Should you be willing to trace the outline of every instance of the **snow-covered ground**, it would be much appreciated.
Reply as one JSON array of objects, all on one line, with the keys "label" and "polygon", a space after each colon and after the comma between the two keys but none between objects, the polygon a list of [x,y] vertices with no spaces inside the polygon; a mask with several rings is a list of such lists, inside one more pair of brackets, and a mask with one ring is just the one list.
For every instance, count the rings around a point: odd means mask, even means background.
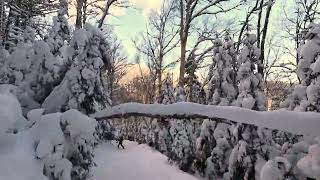
[{"label": "snow-covered ground", "polygon": [[35,154],[33,145],[31,137],[29,132],[25,132],[15,135],[8,135],[5,137],[0,135],[0,180],[46,180],[47,178],[42,174],[43,170],[43,163],[39,160],[35,158]]},{"label": "snow-covered ground", "polygon": [[104,143],[100,145],[96,150],[95,163],[98,165],[93,170],[94,177],[91,179],[98,180],[164,180],[197,180],[197,178],[184,172],[180,170],[176,167],[168,163],[166,156],[154,150],[148,146],[143,144],[139,145],[135,142],[125,141],[124,145],[126,149],[118,149],[115,142],[109,143]]}]

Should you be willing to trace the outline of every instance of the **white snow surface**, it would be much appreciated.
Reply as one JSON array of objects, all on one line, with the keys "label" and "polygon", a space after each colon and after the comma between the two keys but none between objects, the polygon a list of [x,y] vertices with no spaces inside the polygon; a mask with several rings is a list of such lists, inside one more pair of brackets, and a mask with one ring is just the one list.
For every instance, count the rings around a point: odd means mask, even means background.
[{"label": "white snow surface", "polygon": [[197,178],[178,169],[179,168],[169,164],[166,156],[154,150],[148,146],[143,144],[139,145],[137,143],[128,141],[124,141],[125,150],[117,149],[115,142],[109,143],[104,143],[100,145],[96,150],[95,155],[95,160],[94,160],[97,165],[93,170],[94,177],[90,180],[104,180],[108,179],[113,180],[197,180]]},{"label": "white snow surface", "polygon": [[[25,132],[19,133],[15,135],[13,134],[7,137],[11,145],[9,146],[0,146],[0,179],[3,180],[48,180],[42,173],[43,167],[43,163],[35,158],[33,142],[31,134],[27,131]],[[5,148],[6,150],[2,149]]]},{"label": "white snow surface", "polygon": [[93,119],[88,117],[77,110],[72,109],[67,111],[61,115],[61,122],[69,124],[66,127],[66,131],[70,132],[70,136],[73,138],[80,135],[81,134],[93,134],[91,133],[95,131],[96,123],[97,122]]},{"label": "white snow surface", "polygon": [[205,116],[209,118],[221,118],[241,123],[251,124],[259,127],[263,127],[271,129],[275,129],[302,135],[320,136],[320,113],[310,112],[298,112],[281,110],[268,112],[269,111],[255,111],[243,108],[228,106],[224,106],[204,105],[187,102],[177,103],[168,105],[158,104],[150,104],[128,103],[112,107],[96,113],[90,116],[97,118],[107,118],[113,115],[129,113],[134,113],[169,116],[170,115],[198,115]]},{"label": "white snow surface", "polygon": [[311,146],[310,145],[308,155],[299,160],[297,165],[299,169],[301,169],[303,173],[310,177],[312,177],[318,179],[320,178],[320,146],[319,144],[315,144]]}]

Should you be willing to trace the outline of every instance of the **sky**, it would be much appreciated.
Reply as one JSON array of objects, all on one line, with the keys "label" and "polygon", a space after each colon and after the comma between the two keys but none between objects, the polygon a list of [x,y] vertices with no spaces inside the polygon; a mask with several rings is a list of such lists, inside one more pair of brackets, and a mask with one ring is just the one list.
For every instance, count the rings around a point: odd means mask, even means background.
[{"label": "sky", "polygon": [[112,16],[109,16],[106,20],[108,24],[112,25],[114,29],[116,34],[122,42],[124,47],[128,54],[129,61],[133,61],[135,54],[135,49],[134,45],[132,41],[139,36],[140,33],[145,31],[148,19],[148,16],[151,11],[158,11],[161,6],[162,0],[129,0],[129,2],[132,7],[128,8],[115,8],[111,9]]},{"label": "sky", "polygon": [[[148,14],[153,10],[158,11],[160,8],[163,0],[129,0],[131,7],[129,8],[115,8],[111,9],[112,16],[107,17],[106,23],[112,26],[116,34],[121,41],[125,50],[128,55],[128,62],[134,62],[134,58],[136,54],[136,51],[133,43],[133,39],[138,38],[140,33],[145,31],[148,19]],[[285,18],[283,8],[288,12],[292,11],[295,0],[276,0],[271,16],[268,35],[271,37],[277,35],[277,37],[281,37],[280,34],[284,33],[283,27],[286,22],[284,20]],[[242,23],[238,20],[244,19],[246,11],[243,9],[239,9],[241,10],[235,11],[227,16],[222,16],[225,22],[229,21],[238,24]],[[284,62],[293,57],[286,55],[281,56]],[[230,3],[237,1],[235,0],[230,0]],[[177,58],[175,57],[168,57],[168,59]],[[179,55],[176,52],[175,56]],[[174,69],[177,70],[178,66]],[[282,41],[281,43],[286,43]]]},{"label": "sky", "polygon": [[[114,27],[115,32],[122,41],[125,48],[129,54],[135,53],[133,45],[132,40],[140,34],[138,33],[145,31],[147,23],[148,18],[148,14],[153,10],[159,10],[162,2],[162,0],[129,0],[132,7],[130,8],[115,8],[111,9],[112,16],[107,17],[107,23]],[[283,7],[285,7],[289,12],[292,7],[294,0],[277,0],[273,9],[271,17],[272,18],[270,26],[271,32],[275,30],[276,31],[282,23],[283,15]],[[232,14],[230,19],[237,17],[239,15],[243,16],[244,10],[243,12],[243,8],[241,11],[236,11]]]}]

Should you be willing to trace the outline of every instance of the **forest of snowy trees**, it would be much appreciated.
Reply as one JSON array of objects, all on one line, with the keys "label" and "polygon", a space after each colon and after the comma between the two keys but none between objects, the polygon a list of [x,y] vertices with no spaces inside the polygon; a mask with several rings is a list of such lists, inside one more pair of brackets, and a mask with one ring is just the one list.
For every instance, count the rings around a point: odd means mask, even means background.
[{"label": "forest of snowy trees", "polygon": [[[93,176],[95,147],[103,141],[122,133],[126,139],[149,145],[167,156],[170,162],[182,170],[202,178],[231,180],[240,179],[275,180],[320,179],[320,138],[312,134],[301,134],[285,129],[269,128],[226,117],[210,117],[205,113],[198,112],[187,117],[187,113],[182,117],[172,109],[172,115],[163,115],[160,106],[173,104],[181,107],[185,105],[206,107],[231,106],[231,109],[221,110],[232,113],[232,109],[246,109],[244,112],[249,114],[256,111],[278,110],[279,116],[272,116],[283,120],[283,113],[297,112],[303,126],[304,116],[319,118],[320,106],[320,4],[320,0],[296,0],[291,2],[289,7],[285,7],[286,1],[264,0],[163,0],[158,10],[151,11],[146,19],[146,29],[131,40],[135,55],[128,55],[111,22],[113,9],[135,9],[133,1],[126,0],[1,0],[0,5],[0,154],[15,143],[18,137],[24,136],[33,148],[34,158],[41,161],[42,170],[40,179],[59,180],[84,180]],[[133,107],[131,112],[122,111],[121,115],[105,117],[120,105],[128,102],[136,102],[155,105],[155,110],[142,112]],[[280,12],[283,19],[280,28],[275,14]],[[136,74],[128,79],[126,75],[134,69]],[[157,116],[151,113],[159,110]]]}]

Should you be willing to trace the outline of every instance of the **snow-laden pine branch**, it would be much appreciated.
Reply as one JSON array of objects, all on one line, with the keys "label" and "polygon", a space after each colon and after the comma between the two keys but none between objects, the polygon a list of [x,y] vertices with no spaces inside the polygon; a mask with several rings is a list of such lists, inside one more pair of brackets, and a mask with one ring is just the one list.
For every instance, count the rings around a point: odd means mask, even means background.
[{"label": "snow-laden pine branch", "polygon": [[150,104],[128,103],[119,105],[91,115],[98,120],[103,120],[103,119],[124,117],[133,116],[142,116],[159,118],[160,117],[166,118],[189,119],[191,118],[214,119],[221,121],[225,123],[230,123],[228,120],[235,122],[255,125],[255,126],[286,131],[296,134],[320,136],[320,113],[306,112],[278,111],[266,112],[268,111],[261,112],[235,107],[204,105],[193,103],[184,102],[182,103],[177,103],[168,105],[158,104]]}]

